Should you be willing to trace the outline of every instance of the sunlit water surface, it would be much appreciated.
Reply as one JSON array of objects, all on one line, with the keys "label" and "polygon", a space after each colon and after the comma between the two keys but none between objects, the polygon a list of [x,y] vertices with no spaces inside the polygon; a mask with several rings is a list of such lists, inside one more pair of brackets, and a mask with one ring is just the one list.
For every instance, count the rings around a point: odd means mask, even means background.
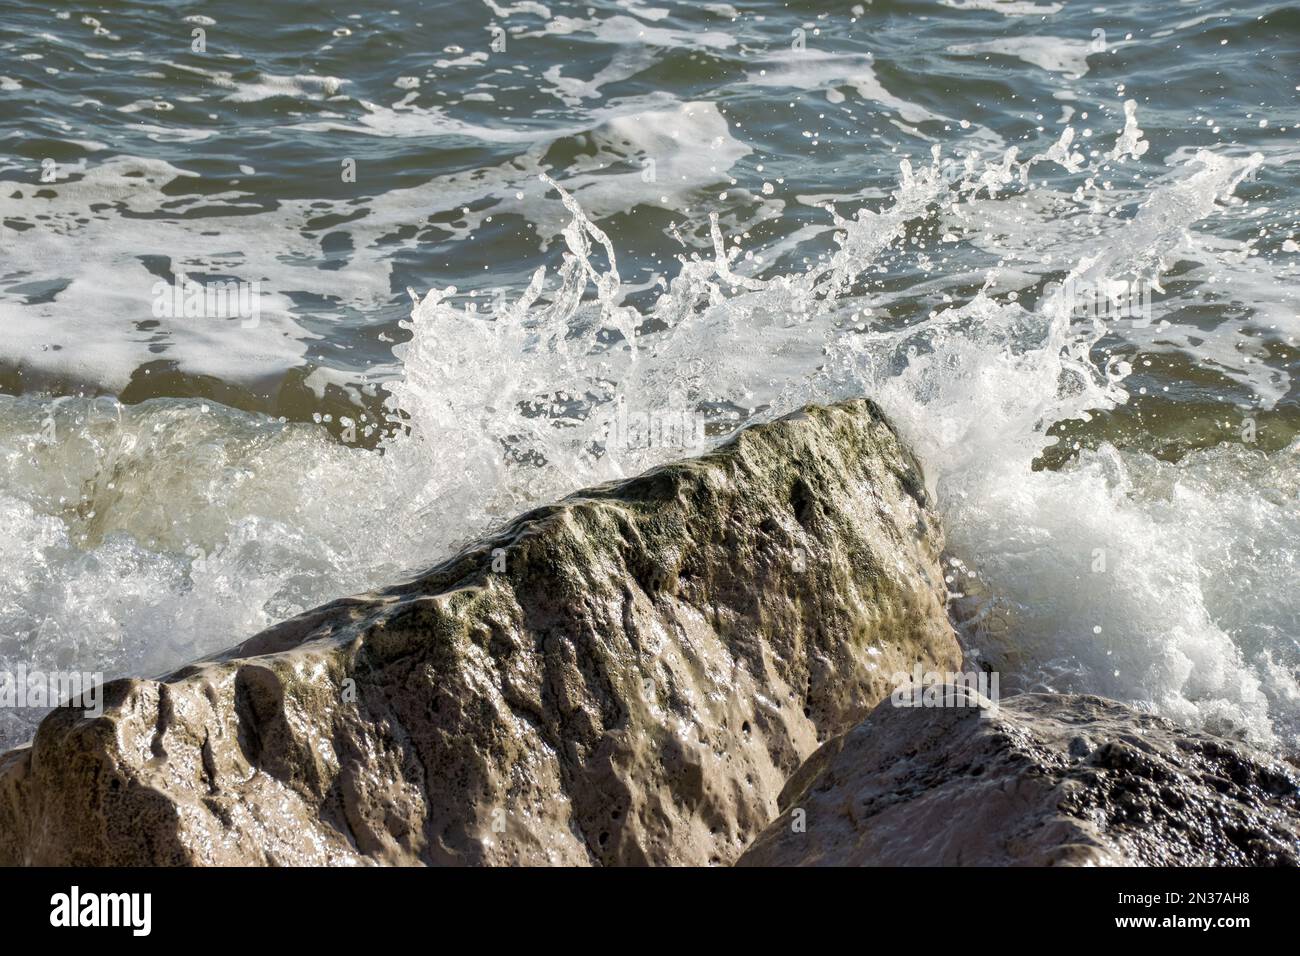
[{"label": "sunlit water surface", "polygon": [[[0,665],[157,674],[320,603],[424,568],[527,506],[691,452],[686,440],[647,441],[618,422],[705,422],[708,442],[808,402],[868,394],[881,402],[920,456],[948,528],[953,609],[971,658],[1002,670],[1002,688],[1094,692],[1294,753],[1300,728],[1300,395],[1297,391],[1297,73],[1300,14],[1282,4],[1080,3],[974,0],[849,4],[391,3],[358,5],[112,2],[72,14],[11,0],[0,16]],[[257,283],[258,316],[159,315],[158,292],[179,270],[196,281]],[[1066,289],[1143,289],[1150,312],[1081,311]],[[38,712],[0,710],[0,745],[26,739]]]}]

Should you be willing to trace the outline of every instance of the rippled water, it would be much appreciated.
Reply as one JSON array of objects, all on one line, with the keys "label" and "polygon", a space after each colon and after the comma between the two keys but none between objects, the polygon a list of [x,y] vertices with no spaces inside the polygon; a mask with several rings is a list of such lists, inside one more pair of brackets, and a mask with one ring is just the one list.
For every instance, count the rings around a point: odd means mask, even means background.
[{"label": "rippled water", "polygon": [[[1296,305],[1300,14],[1282,5],[941,0],[852,4],[396,3],[377,5],[107,3],[69,13],[10,0],[0,17],[0,664],[156,674],[323,601],[424,567],[528,504],[668,459],[804,402],[870,393],[885,406],[920,453],[949,528],[953,606],[972,656],[1003,670],[1002,686],[1097,692],[1286,751],[1300,743],[1300,442]],[[186,309],[177,271],[206,287],[235,282],[256,310]],[[1139,288],[1150,311],[1082,310],[1068,289]],[[0,744],[26,737],[34,714],[0,711]]]}]

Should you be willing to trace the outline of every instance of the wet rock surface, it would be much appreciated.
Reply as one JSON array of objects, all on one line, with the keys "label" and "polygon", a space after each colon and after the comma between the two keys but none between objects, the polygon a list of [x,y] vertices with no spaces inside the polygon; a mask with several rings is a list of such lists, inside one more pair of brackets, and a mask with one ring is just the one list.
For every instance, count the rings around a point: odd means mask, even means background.
[{"label": "wet rock surface", "polygon": [[31,745],[0,756],[0,864],[539,864],[732,863],[775,814],[780,788],[820,743],[849,729],[888,694],[896,671],[956,669],[961,655],[945,614],[939,525],[927,506],[920,469],[872,404],[862,401],[804,412],[748,430],[714,453],[581,493],[520,517],[498,533],[412,582],[321,607],[161,680],[120,680],[107,685],[102,718],[59,709],[42,723]]},{"label": "wet rock surface", "polygon": [[1237,743],[1183,730],[1167,721],[1098,697],[1026,693],[1003,701],[993,717],[981,717],[978,708],[895,707],[887,699],[861,724],[824,745],[790,780],[780,798],[782,813],[741,857],[739,865],[1117,865],[1210,866],[1300,865],[1300,776],[1291,765]]}]

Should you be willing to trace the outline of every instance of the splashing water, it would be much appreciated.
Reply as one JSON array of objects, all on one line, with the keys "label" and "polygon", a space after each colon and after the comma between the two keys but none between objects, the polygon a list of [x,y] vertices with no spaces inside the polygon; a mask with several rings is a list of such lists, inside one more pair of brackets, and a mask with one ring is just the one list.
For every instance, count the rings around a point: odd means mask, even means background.
[{"label": "splashing water", "polygon": [[[1233,214],[1236,188],[1264,159],[1199,151],[1139,194],[1100,186],[1067,131],[1045,154],[945,162],[936,146],[929,167],[903,163],[893,196],[846,219],[828,206],[835,247],[804,268],[783,269],[724,235],[716,215],[707,224],[712,255],[683,254],[674,278],[631,290],[620,279],[612,242],[562,186],[542,176],[572,217],[561,233],[566,251],[552,279],[539,268],[522,294],[482,309],[450,287],[414,299],[409,342],[396,348],[405,374],[388,388],[387,421],[344,423],[381,441],[371,448],[333,441],[320,429],[194,402],[0,398],[0,567],[0,663],[157,674],[342,593],[378,586],[431,563],[524,508],[592,483],[632,474],[695,449],[653,428],[679,412],[706,425],[710,442],[806,403],[866,394],[878,399],[920,456],[948,528],[953,609],[972,657],[1003,670],[1003,686],[1096,692],[1269,746],[1296,750],[1300,700],[1295,541],[1300,535],[1299,443],[1270,454],[1233,442],[1202,448],[1172,462],[1104,441],[1073,448],[1058,467],[1043,467],[1064,423],[1088,421],[1131,400],[1119,320],[1076,316],[1054,278],[1099,285],[1133,277],[1154,284],[1181,258],[1229,270],[1237,250],[1209,251],[1189,231],[1198,220]],[[1017,222],[1007,241],[1052,251],[1016,271],[998,254],[982,273],[945,275],[928,248],[980,243],[1008,215]],[[1107,162],[1145,153],[1133,105]],[[1052,166],[1088,177],[1072,195],[1037,186],[1034,174]],[[885,281],[904,256],[932,280],[902,291]],[[0,742],[30,734],[30,716],[1,715]],[[1176,300],[1162,304],[1160,329],[1177,339]],[[647,424],[637,439],[616,426],[628,409]]]}]

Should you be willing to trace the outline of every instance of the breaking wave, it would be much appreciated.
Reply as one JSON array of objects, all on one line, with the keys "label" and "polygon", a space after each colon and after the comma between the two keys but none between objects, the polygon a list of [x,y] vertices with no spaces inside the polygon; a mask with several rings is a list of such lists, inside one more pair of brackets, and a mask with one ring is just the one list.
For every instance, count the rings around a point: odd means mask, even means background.
[{"label": "breaking wave", "polygon": [[[1185,308],[1212,276],[1268,269],[1233,240],[1208,241],[1192,229],[1200,221],[1249,215],[1236,190],[1265,157],[1199,150],[1141,189],[1112,187],[1104,177],[1146,150],[1132,104],[1112,150],[1090,162],[1074,147],[1072,128],[1046,154],[943,157],[936,146],[930,165],[902,163],[896,188],[884,201],[827,204],[824,251],[799,263],[790,245],[764,249],[724,232],[716,216],[689,237],[672,276],[633,287],[621,280],[614,245],[564,186],[541,177],[567,215],[562,261],[551,274],[540,268],[525,289],[486,295],[439,288],[414,298],[399,380],[388,383],[383,415],[329,423],[337,433],[198,401],[0,398],[0,663],[157,674],[341,594],[379,586],[429,564],[528,506],[695,451],[683,435],[719,442],[738,428],[806,404],[866,394],[879,401],[920,456],[948,528],[951,604],[970,657],[1003,671],[1003,687],[1095,692],[1268,746],[1297,750],[1300,604],[1294,542],[1300,539],[1300,442],[1266,452],[1233,430],[1287,391],[1276,370],[1230,361],[1209,343],[1200,353],[1250,398],[1220,410],[1231,436],[1166,455],[1087,436],[1088,422],[1132,403],[1143,387],[1130,359],[1136,346],[1231,337],[1239,327],[1199,330]],[[1142,282],[1162,293],[1150,322],[1077,313],[1064,288]],[[31,732],[23,717],[4,713],[0,739],[12,743]],[[1078,180],[1073,192],[1038,181],[1047,168]]]}]

